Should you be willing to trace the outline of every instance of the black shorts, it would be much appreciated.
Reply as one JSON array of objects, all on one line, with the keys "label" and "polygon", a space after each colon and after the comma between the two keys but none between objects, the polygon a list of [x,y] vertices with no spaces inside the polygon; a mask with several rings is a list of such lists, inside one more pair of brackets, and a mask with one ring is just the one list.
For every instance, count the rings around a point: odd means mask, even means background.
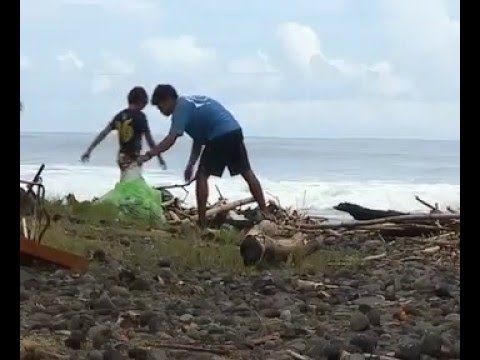
[{"label": "black shorts", "polygon": [[199,169],[209,175],[221,177],[224,171],[225,167],[228,167],[231,176],[235,176],[251,169],[246,148],[244,144],[243,131],[239,129],[218,137],[210,141],[206,144],[199,163]]}]

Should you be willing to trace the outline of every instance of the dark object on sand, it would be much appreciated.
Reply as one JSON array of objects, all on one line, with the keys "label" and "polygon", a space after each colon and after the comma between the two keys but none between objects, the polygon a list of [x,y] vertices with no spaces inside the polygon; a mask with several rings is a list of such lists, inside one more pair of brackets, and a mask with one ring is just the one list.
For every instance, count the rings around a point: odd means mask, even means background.
[{"label": "dark object on sand", "polygon": [[389,217],[396,216],[405,215],[409,214],[392,210],[379,210],[366,208],[358,205],[346,202],[343,202],[333,207],[336,210],[346,212],[352,216],[356,220],[364,221],[365,220],[370,220]]}]

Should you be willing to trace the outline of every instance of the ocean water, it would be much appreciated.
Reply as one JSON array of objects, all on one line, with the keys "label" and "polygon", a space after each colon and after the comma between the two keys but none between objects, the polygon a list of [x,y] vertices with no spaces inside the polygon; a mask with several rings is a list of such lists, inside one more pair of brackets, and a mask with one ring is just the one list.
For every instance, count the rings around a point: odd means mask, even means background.
[{"label": "ocean water", "polygon": [[[426,211],[425,207],[415,200],[415,194],[432,203],[437,202],[442,209],[448,206],[460,208],[460,141],[389,140],[377,139],[305,139],[247,138],[246,142],[252,166],[261,181],[268,198],[279,200],[282,206],[288,206],[335,218],[343,218],[342,214],[331,208],[340,202],[352,202],[366,207],[404,211]],[[46,165],[43,176],[47,197],[57,198],[73,192],[78,199],[85,200],[102,195],[113,187],[120,176],[115,163],[117,144],[116,136],[112,134],[94,150],[89,164],[82,164],[79,159],[95,134],[21,133],[21,156],[20,175],[21,179],[31,179],[42,162]],[[153,185],[169,185],[182,183],[183,168],[188,158],[191,141],[188,137],[183,137],[164,155],[169,169],[163,172],[155,158],[145,166],[144,175],[147,181]],[[224,197],[234,200],[249,196],[248,187],[240,177],[231,178],[227,170],[222,179],[212,178],[210,182],[210,202],[218,198],[216,184]],[[171,192],[183,198],[186,194],[186,203],[195,204],[194,187],[190,185],[188,194],[179,189]]]}]

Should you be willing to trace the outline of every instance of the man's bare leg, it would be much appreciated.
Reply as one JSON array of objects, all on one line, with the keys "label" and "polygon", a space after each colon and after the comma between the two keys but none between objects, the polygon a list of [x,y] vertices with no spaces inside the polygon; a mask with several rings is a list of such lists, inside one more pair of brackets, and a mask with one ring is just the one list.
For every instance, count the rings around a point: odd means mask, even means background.
[{"label": "man's bare leg", "polygon": [[206,207],[208,196],[209,191],[208,186],[208,177],[203,170],[199,170],[196,175],[196,195],[199,225],[202,230],[206,227]]},{"label": "man's bare leg", "polygon": [[247,170],[241,174],[247,183],[250,191],[252,195],[258,204],[259,207],[262,212],[267,213],[268,212],[262,187],[258,179],[252,170]]}]

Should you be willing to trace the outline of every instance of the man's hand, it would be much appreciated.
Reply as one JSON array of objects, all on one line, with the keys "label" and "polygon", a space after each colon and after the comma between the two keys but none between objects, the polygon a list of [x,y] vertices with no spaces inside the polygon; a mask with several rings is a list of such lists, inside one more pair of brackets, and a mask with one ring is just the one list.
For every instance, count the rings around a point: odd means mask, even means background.
[{"label": "man's hand", "polygon": [[148,153],[148,152],[144,154],[139,156],[136,161],[138,165],[138,166],[142,166],[142,164],[150,160],[151,158],[151,157]]},{"label": "man's hand", "polygon": [[81,157],[81,161],[84,162],[84,163],[89,161],[91,153],[88,151],[84,153]]},{"label": "man's hand", "polygon": [[167,165],[165,161],[162,156],[159,155],[158,158],[160,165],[162,169],[163,170],[167,170]]},{"label": "man's hand", "polygon": [[188,164],[184,171],[184,178],[186,183],[190,182],[193,176],[194,165]]}]

